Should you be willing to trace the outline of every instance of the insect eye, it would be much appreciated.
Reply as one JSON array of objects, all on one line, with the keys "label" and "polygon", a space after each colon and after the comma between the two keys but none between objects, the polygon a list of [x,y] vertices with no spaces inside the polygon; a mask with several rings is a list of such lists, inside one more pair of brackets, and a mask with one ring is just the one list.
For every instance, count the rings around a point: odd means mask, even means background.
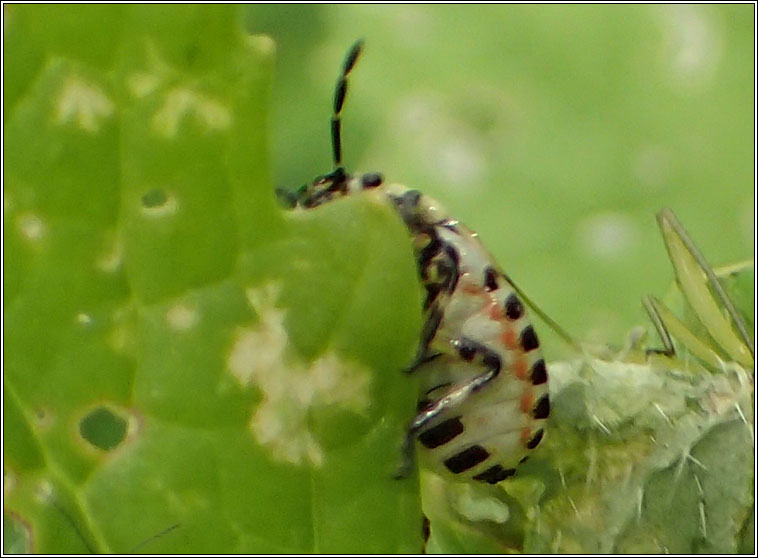
[{"label": "insect eye", "polygon": [[381,185],[383,181],[383,176],[379,173],[366,173],[361,178],[361,184],[364,189],[373,188],[377,187]]},{"label": "insect eye", "polygon": [[398,196],[391,196],[392,200],[401,211],[410,214],[415,212],[421,198],[421,193],[417,190],[409,190]]}]

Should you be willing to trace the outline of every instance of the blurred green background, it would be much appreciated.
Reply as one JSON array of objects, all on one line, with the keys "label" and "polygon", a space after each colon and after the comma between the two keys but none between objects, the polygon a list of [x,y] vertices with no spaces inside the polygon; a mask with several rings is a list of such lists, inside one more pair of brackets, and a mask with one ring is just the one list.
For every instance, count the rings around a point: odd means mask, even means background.
[{"label": "blurred green background", "polygon": [[[388,180],[413,186],[438,198],[450,212],[476,230],[506,272],[559,323],[580,339],[620,343],[631,326],[647,322],[639,298],[649,292],[664,294],[673,277],[654,217],[663,206],[672,208],[713,266],[753,257],[754,248],[754,5],[539,6],[370,6],[258,5],[245,7],[247,29],[268,34],[278,43],[273,91],[272,152],[277,186],[297,186],[330,169],[329,121],[332,91],[343,56],[355,38],[366,38],[365,52],[352,76],[343,122],[345,166],[356,171],[382,171]],[[548,356],[560,357],[560,348],[547,346]]]}]

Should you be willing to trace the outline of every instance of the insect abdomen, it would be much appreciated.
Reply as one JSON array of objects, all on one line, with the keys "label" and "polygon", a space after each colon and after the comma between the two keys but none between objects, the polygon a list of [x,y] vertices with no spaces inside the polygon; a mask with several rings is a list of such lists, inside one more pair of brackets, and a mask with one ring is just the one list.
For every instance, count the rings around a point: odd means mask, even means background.
[{"label": "insect abdomen", "polygon": [[[418,197],[416,211],[408,218],[408,207],[401,207],[400,212],[414,235],[419,275],[427,291],[425,309],[426,321],[418,361],[423,361],[421,354],[441,355],[418,367],[418,373],[423,375],[424,392],[421,399],[420,407],[433,408],[447,399],[456,399],[417,432],[417,439],[436,467],[457,476],[495,484],[511,475],[531,450],[539,444],[544,433],[543,425],[550,412],[546,370],[536,334],[527,315],[527,310],[510,283],[498,269],[473,232],[457,222],[440,216],[439,204],[427,197]],[[430,213],[427,206],[434,206],[434,222],[424,221]],[[489,372],[488,382],[481,381]]]},{"label": "insect abdomen", "polygon": [[[526,352],[519,347],[499,351],[504,366],[498,377],[483,389],[473,393],[459,404],[443,412],[420,431],[417,436],[421,450],[428,454],[433,468],[463,478],[492,483],[505,479],[540,442],[544,433],[544,425],[550,411],[546,368],[538,347]],[[432,405],[485,372],[484,366],[473,364],[455,355],[443,355],[420,367],[418,373],[422,375],[423,392],[421,407]]]}]

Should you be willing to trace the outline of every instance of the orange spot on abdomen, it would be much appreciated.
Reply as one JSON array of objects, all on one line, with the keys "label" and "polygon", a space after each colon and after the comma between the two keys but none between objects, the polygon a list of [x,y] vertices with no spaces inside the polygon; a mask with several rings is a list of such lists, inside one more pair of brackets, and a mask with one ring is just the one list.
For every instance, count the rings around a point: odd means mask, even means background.
[{"label": "orange spot on abdomen", "polygon": [[514,331],[511,327],[506,326],[501,336],[501,340],[504,345],[509,349],[513,350],[518,347],[518,342],[517,337]]},{"label": "orange spot on abdomen", "polygon": [[489,305],[489,311],[488,311],[490,319],[497,321],[501,320],[503,316],[501,310],[500,306],[496,300],[490,300]]},{"label": "orange spot on abdomen", "polygon": [[520,400],[520,407],[522,412],[526,414],[530,414],[534,405],[534,399],[532,391],[528,386],[522,394]]},{"label": "orange spot on abdomen", "polygon": [[514,375],[520,380],[526,380],[528,371],[526,361],[522,358],[516,358],[513,363],[511,367]]},{"label": "orange spot on abdomen", "polygon": [[462,286],[464,292],[468,294],[475,295],[476,295],[480,294],[481,290],[481,288],[475,284],[467,282],[465,282]]}]

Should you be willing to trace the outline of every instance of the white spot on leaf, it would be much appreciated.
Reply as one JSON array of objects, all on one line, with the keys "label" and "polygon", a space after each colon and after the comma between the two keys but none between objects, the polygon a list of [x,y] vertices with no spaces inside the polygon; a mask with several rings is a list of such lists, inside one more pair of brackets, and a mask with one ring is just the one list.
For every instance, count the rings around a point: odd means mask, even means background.
[{"label": "white spot on leaf", "polygon": [[189,115],[193,115],[196,121],[208,130],[216,131],[228,128],[231,123],[231,115],[228,109],[216,100],[187,88],[178,87],[168,92],[164,104],[155,114],[152,122],[154,131],[164,137],[171,138],[176,135],[181,121]]},{"label": "white spot on leaf", "polygon": [[36,241],[41,239],[46,233],[46,227],[43,221],[37,216],[33,214],[25,214],[18,217],[17,224],[20,233],[30,241]]},{"label": "white spot on leaf", "polygon": [[95,264],[98,270],[108,273],[112,273],[116,271],[120,268],[122,261],[122,248],[121,243],[117,241],[113,241],[109,250],[100,255]]},{"label": "white spot on leaf", "polygon": [[138,336],[136,330],[136,323],[135,308],[130,304],[112,311],[111,318],[112,326],[107,338],[107,342],[110,348],[114,351],[121,354],[133,354],[137,349],[137,344]]},{"label": "white spot on leaf", "polygon": [[84,326],[89,326],[93,322],[93,318],[89,314],[81,312],[76,315],[76,321],[79,325]]},{"label": "white spot on leaf", "polygon": [[198,314],[196,310],[185,305],[181,304],[176,304],[169,309],[166,314],[166,321],[168,322],[169,326],[176,330],[183,331],[188,330],[196,324],[198,320]]},{"label": "white spot on leaf", "polygon": [[50,501],[54,491],[52,483],[48,480],[44,479],[39,481],[35,487],[34,493],[37,500],[42,503],[46,503]]},{"label": "white spot on leaf", "polygon": [[276,51],[276,44],[270,36],[263,34],[257,34],[253,35],[246,35],[245,40],[250,48],[257,50],[260,53],[266,56],[273,56]]},{"label": "white spot on leaf", "polygon": [[137,72],[130,75],[127,79],[127,84],[131,92],[134,96],[139,98],[147,95],[154,91],[159,86],[161,82],[160,78],[156,75],[144,72]]},{"label": "white spot on leaf", "polygon": [[17,477],[12,471],[5,467],[3,473],[3,488],[4,496],[9,495],[17,485]]},{"label": "white spot on leaf", "polygon": [[239,329],[227,360],[227,369],[242,386],[254,385],[262,394],[262,400],[256,409],[250,423],[250,429],[259,444],[269,449],[275,460],[295,464],[309,463],[318,467],[323,462],[323,453],[318,441],[308,429],[308,419],[312,409],[327,405],[357,413],[364,411],[369,405],[370,376],[364,367],[344,360],[333,352],[329,352],[310,364],[286,359],[287,333],[284,327],[285,311],[274,306],[278,291],[276,285],[270,284],[261,288],[247,290],[248,299],[260,317],[258,325]]},{"label": "white spot on leaf", "polygon": [[88,132],[93,133],[98,131],[106,118],[110,117],[114,110],[114,104],[99,87],[86,82],[75,76],[70,76],[64,84],[57,103],[55,120],[59,124],[75,123],[78,127]]}]

